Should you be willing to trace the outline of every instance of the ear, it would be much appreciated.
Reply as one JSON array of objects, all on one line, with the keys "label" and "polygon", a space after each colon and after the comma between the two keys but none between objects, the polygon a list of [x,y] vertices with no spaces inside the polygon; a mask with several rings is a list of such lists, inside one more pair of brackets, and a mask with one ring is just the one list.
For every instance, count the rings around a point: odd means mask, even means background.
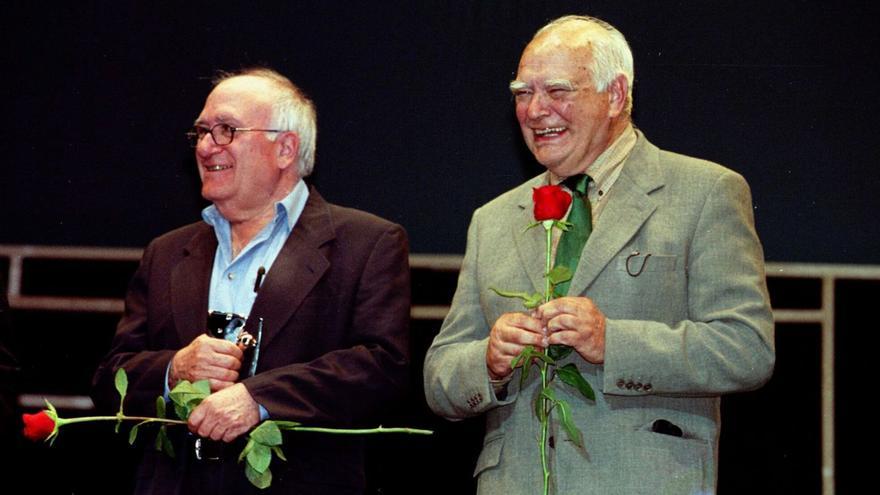
[{"label": "ear", "polygon": [[276,139],[277,151],[279,159],[279,168],[286,169],[297,163],[299,156],[300,139],[297,133],[291,131],[287,131],[279,134],[278,138]]},{"label": "ear", "polygon": [[625,111],[626,107],[626,102],[629,91],[629,85],[626,78],[623,74],[618,74],[612,81],[606,89],[609,100],[609,117],[617,117]]}]

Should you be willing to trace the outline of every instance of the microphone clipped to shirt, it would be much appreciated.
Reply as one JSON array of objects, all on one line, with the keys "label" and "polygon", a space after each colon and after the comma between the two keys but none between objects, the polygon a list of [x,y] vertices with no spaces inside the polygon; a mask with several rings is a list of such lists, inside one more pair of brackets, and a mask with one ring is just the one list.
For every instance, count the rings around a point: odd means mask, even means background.
[{"label": "microphone clipped to shirt", "polygon": [[256,294],[259,290],[266,272],[266,269],[262,266],[260,266],[258,270],[254,287],[254,291]]}]

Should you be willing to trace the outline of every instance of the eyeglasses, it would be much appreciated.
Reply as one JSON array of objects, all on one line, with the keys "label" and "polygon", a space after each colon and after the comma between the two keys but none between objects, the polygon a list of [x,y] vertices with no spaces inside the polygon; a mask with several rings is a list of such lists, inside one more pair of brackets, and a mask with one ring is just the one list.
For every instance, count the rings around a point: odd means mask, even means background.
[{"label": "eyeglasses", "polygon": [[219,123],[209,128],[197,125],[186,134],[192,146],[196,147],[206,134],[210,134],[215,144],[221,146],[230,144],[233,140],[236,132],[287,132],[282,130],[270,129],[246,128],[234,127],[224,123]]}]

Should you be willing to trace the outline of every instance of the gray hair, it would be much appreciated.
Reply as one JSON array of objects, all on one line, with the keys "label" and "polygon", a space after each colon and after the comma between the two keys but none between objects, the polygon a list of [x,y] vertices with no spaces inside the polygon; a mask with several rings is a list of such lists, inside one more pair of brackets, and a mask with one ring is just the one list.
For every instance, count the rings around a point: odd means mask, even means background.
[{"label": "gray hair", "polygon": [[[299,145],[297,171],[300,178],[308,177],[314,169],[317,133],[317,119],[315,105],[305,94],[302,90],[286,77],[272,69],[264,67],[256,67],[241,70],[236,72],[223,72],[213,80],[215,87],[225,80],[241,76],[251,76],[266,79],[273,83],[278,90],[272,105],[272,118],[269,125],[274,128],[292,131],[297,133],[299,137]],[[278,135],[273,135],[270,139],[274,140]]]},{"label": "gray hair", "polygon": [[553,20],[538,30],[532,39],[534,40],[559,28],[574,23],[587,23],[578,33],[583,42],[591,47],[592,61],[590,68],[595,89],[599,92],[605,91],[614,79],[619,75],[624,75],[628,83],[628,92],[624,111],[630,115],[632,110],[632,90],[634,82],[634,67],[631,49],[622,33],[609,23],[595,17],[576,15],[568,15]]}]

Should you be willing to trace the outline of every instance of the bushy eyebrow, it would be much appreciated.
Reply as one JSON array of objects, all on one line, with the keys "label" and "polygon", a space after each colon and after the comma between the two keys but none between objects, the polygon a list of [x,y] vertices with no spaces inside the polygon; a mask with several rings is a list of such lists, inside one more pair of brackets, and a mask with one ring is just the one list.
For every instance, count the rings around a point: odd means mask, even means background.
[{"label": "bushy eyebrow", "polygon": [[528,89],[528,84],[522,81],[514,80],[509,83],[509,88],[511,92],[515,93],[515,92],[523,90]]},{"label": "bushy eyebrow", "polygon": [[545,86],[550,88],[559,89],[574,90],[575,86],[573,82],[568,79],[562,78],[552,79],[545,81]]},{"label": "bushy eyebrow", "polygon": [[[556,78],[544,81],[544,87],[551,89],[561,89],[573,91],[577,88],[571,80],[564,78]],[[523,81],[516,80],[509,82],[509,90],[513,93],[529,89],[529,85]]]},{"label": "bushy eyebrow", "polygon": [[[221,113],[216,118],[216,123],[225,123],[234,127],[234,126],[238,125],[237,119],[231,115],[226,113]],[[208,127],[207,121],[197,118],[193,125],[199,126],[200,125]]]}]

